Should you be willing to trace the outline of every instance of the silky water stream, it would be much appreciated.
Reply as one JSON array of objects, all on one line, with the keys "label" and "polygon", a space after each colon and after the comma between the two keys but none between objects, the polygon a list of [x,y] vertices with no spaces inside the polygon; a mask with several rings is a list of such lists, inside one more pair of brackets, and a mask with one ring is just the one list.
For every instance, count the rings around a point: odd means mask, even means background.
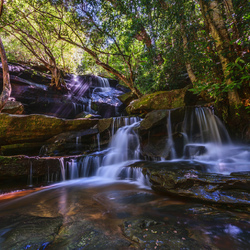
[{"label": "silky water stream", "polygon": [[[250,232],[249,215],[246,210],[230,209],[226,206],[219,206],[158,194],[151,190],[149,182],[144,176],[139,168],[126,167],[141,160],[139,139],[135,129],[139,124],[139,119],[132,118],[125,121],[126,125],[117,130],[112,132],[113,136],[108,149],[84,157],[78,161],[74,160],[66,162],[60,157],[62,182],[50,186],[37,189],[2,195],[0,199],[0,249],[249,249]],[[235,159],[242,159],[243,163],[239,164],[243,170],[247,170],[247,152],[240,149],[233,154],[228,152],[227,157],[219,158],[218,148],[224,151],[224,144],[217,148],[213,146],[209,150],[209,145],[217,145],[217,139],[205,139],[203,134],[201,141],[193,140],[192,125],[188,129],[184,122],[183,132],[187,139],[184,155],[187,159],[181,159],[189,162],[196,161],[209,162],[211,166],[210,170],[220,171],[219,163],[223,163],[223,171],[237,167]],[[207,123],[200,121],[200,130],[209,130]],[[206,147],[205,154],[198,153],[199,146]],[[167,144],[174,148],[174,142],[167,140]],[[171,155],[175,158],[174,149],[170,149]],[[227,142],[226,147],[233,147]],[[235,162],[229,161],[230,156]],[[238,155],[244,154],[243,159]],[[173,159],[170,161],[178,161],[178,159]],[[171,123],[170,118],[167,122]]]}]

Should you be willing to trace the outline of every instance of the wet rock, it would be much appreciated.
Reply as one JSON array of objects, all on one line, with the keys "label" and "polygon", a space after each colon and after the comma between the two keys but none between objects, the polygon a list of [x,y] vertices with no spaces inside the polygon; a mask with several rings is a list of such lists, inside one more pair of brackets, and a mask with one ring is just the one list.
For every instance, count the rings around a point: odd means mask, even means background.
[{"label": "wet rock", "polygon": [[122,103],[122,102],[117,98],[125,92],[109,87],[107,88],[96,87],[93,91],[91,98],[91,108],[104,118],[114,117],[118,115],[118,113],[120,113],[124,107]]},{"label": "wet rock", "polygon": [[109,118],[107,119],[100,119],[97,126],[98,128],[99,133],[102,133],[106,130],[111,129],[112,124],[113,120],[113,118]]},{"label": "wet rock", "polygon": [[[9,64],[10,77],[12,88],[11,97],[20,102],[24,105],[24,114],[44,114],[63,118],[72,119],[78,114],[84,111],[87,111],[91,96],[93,99],[93,106],[95,110],[97,110],[102,117],[106,117],[120,115],[118,113],[123,111],[125,108],[117,97],[127,91],[123,87],[118,85],[116,80],[108,79],[90,75],[80,76],[74,76],[69,74],[65,75],[65,80],[67,87],[64,87],[59,90],[50,86],[52,76],[43,71],[37,71],[41,68],[32,68],[26,65],[14,64]],[[102,94],[98,89],[103,86],[102,82],[104,82],[111,86],[110,90]],[[0,81],[2,81],[2,73],[0,73]],[[103,105],[105,103],[104,108],[98,106]],[[0,94],[2,89],[0,83]],[[98,100],[102,97],[102,101]],[[93,90],[95,93],[92,95]]]},{"label": "wet rock", "polygon": [[210,166],[202,164],[184,161],[182,162],[161,162],[155,163],[143,162],[135,164],[135,166],[143,168],[143,173],[148,176],[152,185],[152,189],[158,192],[174,195],[197,199],[208,202],[223,204],[231,204],[237,206],[250,205],[250,178],[248,172],[243,172],[240,174],[223,175],[214,173],[209,173]]},{"label": "wet rock", "polygon": [[[181,132],[182,124],[184,119],[185,109],[183,108],[177,108],[179,109],[167,110],[156,110],[148,113],[144,119],[141,123],[138,131],[140,136],[140,142],[142,155],[152,158],[158,158],[162,157],[167,159],[171,159],[171,146],[172,145],[168,144],[169,137],[173,139],[177,156],[177,157],[181,157],[183,153],[184,145],[184,138]],[[171,133],[169,136],[168,122],[171,121]]]},{"label": "wet rock", "polygon": [[[53,241],[61,226],[63,222],[63,218],[61,217],[52,218],[48,217],[40,217],[23,215],[16,218],[8,218],[8,220],[12,220],[12,226],[6,228],[4,232],[1,232],[1,237],[5,238],[4,244],[0,244],[1,249],[6,250],[11,249],[15,250],[24,249],[44,249]],[[6,222],[6,218],[1,218],[1,223],[2,225]]]},{"label": "wet rock", "polygon": [[130,221],[125,221],[123,224],[123,229],[126,236],[133,241],[139,244],[140,248],[145,249],[190,249],[207,249],[207,246],[189,237],[188,232],[183,225],[179,225],[176,223],[166,223],[159,221],[148,219],[142,218],[144,219],[137,219]]},{"label": "wet rock", "polygon": [[190,159],[194,156],[199,156],[205,154],[207,151],[206,147],[203,145],[192,145],[188,144],[190,145],[186,145],[184,151],[184,159]]},{"label": "wet rock", "polygon": [[44,152],[40,152],[41,157],[42,156],[54,156],[73,155],[77,155],[82,154],[86,152],[90,152],[96,150],[98,147],[97,143],[97,139],[98,129],[92,129],[82,130],[62,133],[53,137],[53,138],[49,139],[44,146],[45,147]]},{"label": "wet rock", "polygon": [[4,193],[10,191],[18,189],[28,188],[30,186],[36,186],[47,185],[52,183],[62,181],[62,176],[61,172],[62,162],[64,165],[65,175],[66,179],[69,179],[67,166],[66,162],[82,160],[82,155],[73,156],[55,157],[31,157],[23,155],[19,155],[17,156],[0,156],[0,193]]},{"label": "wet rock", "polygon": [[139,99],[137,100],[132,101],[126,109],[127,113],[130,114],[146,114],[150,112],[150,111],[164,109],[172,109],[181,107],[186,106],[194,105],[196,102],[197,97],[190,92],[189,92],[187,88],[183,88],[185,89],[180,89],[168,91],[164,91],[156,92],[152,94],[145,95]]}]

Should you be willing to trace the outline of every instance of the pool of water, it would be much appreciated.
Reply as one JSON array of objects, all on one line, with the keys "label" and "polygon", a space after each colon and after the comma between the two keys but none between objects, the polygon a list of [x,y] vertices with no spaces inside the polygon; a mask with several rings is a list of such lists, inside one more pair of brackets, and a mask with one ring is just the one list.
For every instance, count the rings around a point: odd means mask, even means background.
[{"label": "pool of water", "polygon": [[248,249],[250,241],[250,231],[249,214],[243,211],[232,210],[228,207],[218,207],[207,204],[202,204],[160,195],[147,188],[140,187],[136,184],[126,181],[113,181],[97,177],[67,181],[47,187],[5,194],[0,197],[0,249]]}]

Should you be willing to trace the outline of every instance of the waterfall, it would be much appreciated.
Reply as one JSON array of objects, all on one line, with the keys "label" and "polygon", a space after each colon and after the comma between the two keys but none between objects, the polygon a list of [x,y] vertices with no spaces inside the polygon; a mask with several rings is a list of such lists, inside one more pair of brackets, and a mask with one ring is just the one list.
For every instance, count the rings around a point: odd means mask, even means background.
[{"label": "waterfall", "polygon": [[99,152],[100,150],[100,133],[98,133],[97,136],[97,146]]},{"label": "waterfall", "polygon": [[172,133],[171,115],[171,111],[169,110],[167,121],[167,128],[168,136],[164,152],[164,157],[166,157],[170,155],[170,159],[176,159],[176,153],[175,149],[174,144]]},{"label": "waterfall", "polygon": [[61,177],[62,181],[65,181],[66,179],[66,174],[64,162],[64,158],[59,158],[59,162],[61,171]]},{"label": "waterfall", "polygon": [[114,135],[117,131],[117,130],[123,126],[126,126],[131,125],[140,121],[141,121],[141,118],[137,117],[114,117],[113,120],[111,131],[112,138]]},{"label": "waterfall", "polygon": [[100,86],[101,87],[105,87],[103,88],[107,87],[110,87],[109,80],[110,79],[104,78],[97,76],[98,82]]},{"label": "waterfall", "polygon": [[210,108],[195,108],[193,111],[193,108],[190,115],[190,110],[186,111],[184,120],[183,125],[183,133],[187,134],[188,139],[188,143],[207,143],[212,142],[220,145],[225,144],[231,143],[231,140],[225,127],[219,119],[213,113]]},{"label": "waterfall", "polygon": [[130,124],[119,128],[112,138],[110,143],[108,149],[104,151],[99,151],[92,155],[82,156],[78,162],[74,159],[67,162],[68,176],[66,176],[64,168],[63,159],[59,158],[62,173],[62,179],[73,179],[83,177],[87,177],[96,176],[116,180],[128,180],[135,181],[143,185],[149,185],[147,178],[143,175],[140,168],[133,168],[128,166],[136,161],[140,160],[140,147],[139,138],[135,130],[139,125],[138,118],[127,118],[123,117],[116,120],[117,124],[118,123]]},{"label": "waterfall", "polygon": [[79,178],[78,166],[77,162],[73,159],[70,161],[66,163],[68,163],[69,179],[74,179]]},{"label": "waterfall", "polygon": [[190,159],[207,164],[211,166],[208,171],[226,174],[236,171],[247,171],[250,158],[250,153],[249,148],[242,147],[233,145],[226,129],[222,122],[214,114],[209,108],[195,108],[195,110],[191,112],[186,112],[183,125],[183,133],[187,141],[185,146],[183,155],[184,159]]}]

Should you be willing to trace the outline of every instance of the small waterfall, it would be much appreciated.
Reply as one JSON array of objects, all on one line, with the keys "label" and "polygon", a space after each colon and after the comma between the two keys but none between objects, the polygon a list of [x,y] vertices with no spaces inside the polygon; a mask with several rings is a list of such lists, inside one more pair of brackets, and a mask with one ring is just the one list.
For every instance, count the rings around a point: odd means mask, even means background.
[{"label": "small waterfall", "polygon": [[73,159],[71,161],[67,162],[68,165],[69,179],[74,179],[79,178],[78,167],[78,166],[77,162]]},{"label": "small waterfall", "polygon": [[104,78],[97,76],[97,77],[100,87],[105,87],[103,88],[107,87],[110,87],[109,80],[110,79]]},{"label": "small waterfall", "polygon": [[111,131],[112,138],[114,135],[117,131],[117,130],[123,126],[126,126],[131,125],[140,121],[141,121],[141,118],[137,117],[114,117],[113,120]]},{"label": "small waterfall", "polygon": [[186,113],[183,124],[183,132],[187,135],[188,139],[188,143],[208,143],[212,142],[220,145],[227,144],[231,143],[231,140],[225,127],[219,119],[213,113],[210,108],[195,108],[195,110],[192,109],[191,114],[189,109]]},{"label": "small waterfall", "polygon": [[97,136],[97,146],[99,152],[100,150],[100,133],[98,133]]},{"label": "small waterfall", "polygon": [[128,125],[120,128],[115,134],[112,138],[110,145],[111,150],[109,152],[104,158],[104,162],[103,165],[108,165],[115,164],[126,161],[131,160],[139,159],[139,140],[138,136],[134,130],[135,125],[136,126],[140,124],[138,123],[133,123],[132,125]]},{"label": "small waterfall", "polygon": [[[119,128],[113,137],[110,145],[110,149],[108,153],[104,156],[101,167],[97,170],[97,176],[101,176],[106,178],[117,179],[131,179],[129,174],[131,170],[130,167],[126,167],[131,163],[137,160],[140,160],[140,148],[139,139],[137,134],[134,129],[135,127],[139,125],[139,121],[130,125]],[[125,171],[128,174],[120,174]],[[134,178],[138,178],[134,176]],[[142,170],[137,170],[140,171]]]},{"label": "small waterfall", "polygon": [[[68,178],[65,173],[63,176],[64,168],[63,159],[59,158],[61,169],[63,179],[73,179],[83,177],[99,176],[100,177],[116,180],[128,180],[135,181],[142,185],[150,185],[146,178],[142,173],[140,168],[127,167],[136,161],[140,160],[140,145],[138,136],[135,130],[135,128],[139,125],[138,118],[122,118],[117,120],[118,123],[125,123],[127,124],[132,123],[132,124],[124,126],[118,129],[112,138],[108,149],[105,151],[96,152],[95,154],[91,155],[83,156],[78,162],[73,159],[67,162],[68,174]],[[137,121],[134,124],[133,121]]]},{"label": "small waterfall", "polygon": [[76,145],[79,145],[81,142],[81,138],[82,137],[78,136],[76,138]]},{"label": "small waterfall", "polygon": [[91,99],[88,100],[88,105],[86,109],[87,112],[91,113],[92,112],[91,105]]},{"label": "small waterfall", "polygon": [[101,165],[101,160],[102,162],[103,155],[90,155],[81,159],[78,163],[78,164],[80,171],[80,177],[86,177],[95,176],[97,172]]},{"label": "small waterfall", "polygon": [[172,133],[171,115],[171,111],[169,110],[167,121],[167,127],[168,137],[165,148],[164,153],[164,158],[162,158],[162,160],[166,157],[170,156],[171,161],[172,159],[176,159],[176,153],[175,149],[174,144]]},{"label": "small waterfall", "polygon": [[64,162],[64,158],[59,158],[59,162],[61,171],[61,177],[62,181],[65,181],[66,179],[66,172]]}]

